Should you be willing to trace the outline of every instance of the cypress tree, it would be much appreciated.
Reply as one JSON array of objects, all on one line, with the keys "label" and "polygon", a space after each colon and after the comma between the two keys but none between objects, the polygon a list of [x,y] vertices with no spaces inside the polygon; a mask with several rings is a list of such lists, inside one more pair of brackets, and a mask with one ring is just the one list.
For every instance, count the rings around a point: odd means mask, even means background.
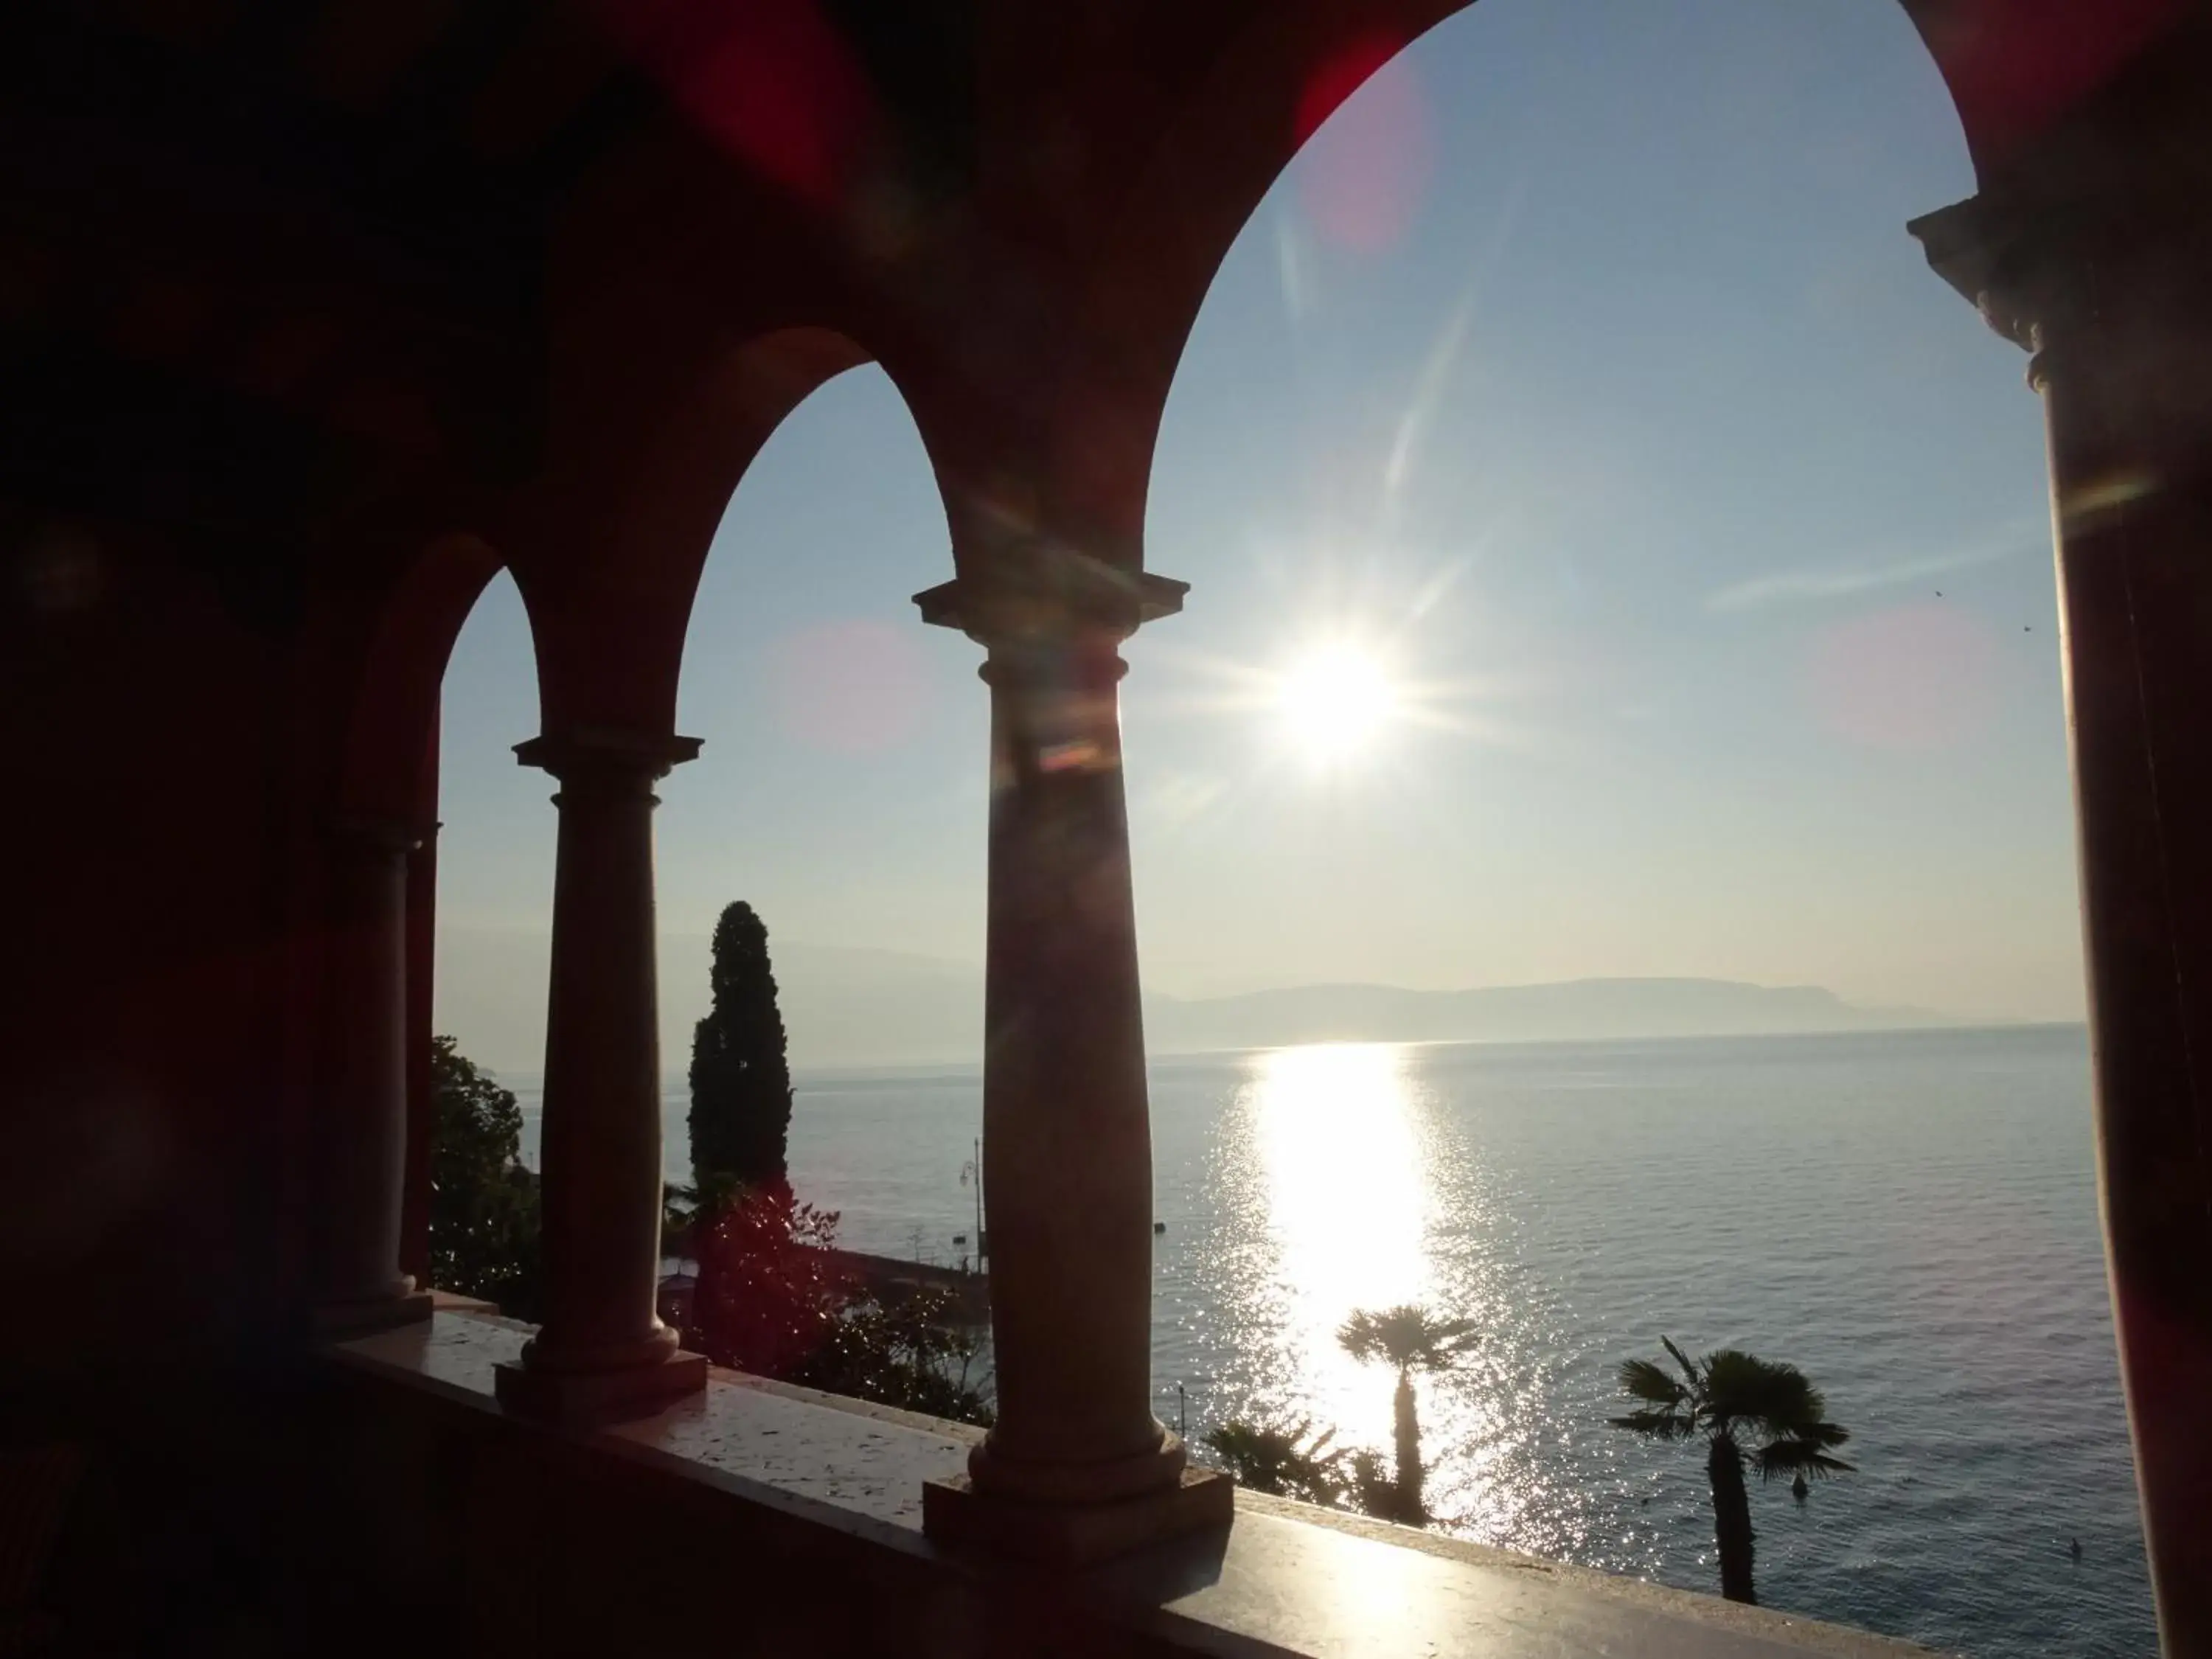
[{"label": "cypress tree", "polygon": [[734,1188],[783,1187],[792,1091],[786,1054],[786,1036],[769,961],[766,928],[750,905],[739,901],[726,906],[712,937],[711,1012],[696,1024],[690,1074],[691,1101],[689,1121],[695,1188],[702,1207],[715,1207]]}]

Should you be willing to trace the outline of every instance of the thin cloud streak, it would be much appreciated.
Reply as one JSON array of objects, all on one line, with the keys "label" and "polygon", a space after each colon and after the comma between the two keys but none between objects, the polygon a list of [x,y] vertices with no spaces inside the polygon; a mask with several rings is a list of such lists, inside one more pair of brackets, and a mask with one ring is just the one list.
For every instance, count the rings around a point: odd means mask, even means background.
[{"label": "thin cloud streak", "polygon": [[2048,549],[2048,530],[2022,523],[1978,544],[1948,554],[1852,568],[1779,571],[1717,589],[1705,596],[1705,609],[1716,612],[1743,611],[1766,605],[1840,598],[1912,583]]},{"label": "thin cloud streak", "polygon": [[1395,515],[1397,500],[1410,472],[1413,459],[1461,356],[1472,320],[1480,286],[1480,273],[1468,282],[1426,356],[1407,406],[1399,422],[1383,473],[1384,522],[1387,526]]},{"label": "thin cloud streak", "polygon": [[1408,404],[1399,421],[1383,471],[1379,526],[1384,535],[1394,534],[1398,522],[1400,501],[1417,456],[1465,348],[1483,285],[1496,267],[1510,239],[1525,193],[1527,174],[1524,169],[1517,171],[1492,229],[1491,236],[1425,359]]}]

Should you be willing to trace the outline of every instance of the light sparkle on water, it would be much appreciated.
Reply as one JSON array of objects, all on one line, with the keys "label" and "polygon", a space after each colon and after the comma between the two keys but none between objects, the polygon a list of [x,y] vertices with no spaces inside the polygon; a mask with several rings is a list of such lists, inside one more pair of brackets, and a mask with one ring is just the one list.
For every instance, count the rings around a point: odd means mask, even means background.
[{"label": "light sparkle on water", "polygon": [[[1513,1325],[1482,1247],[1498,1222],[1462,1148],[1437,1144],[1450,1136],[1414,1079],[1409,1048],[1384,1044],[1310,1044],[1253,1055],[1224,1127],[1237,1152],[1224,1163],[1244,1229],[1264,1243],[1239,1289],[1261,1362],[1257,1389],[1277,1416],[1335,1430],[1337,1446],[1389,1452],[1394,1382],[1386,1367],[1356,1363],[1340,1348],[1336,1333],[1353,1310],[1419,1303],[1442,1319],[1468,1319],[1493,1339]],[[1525,1498],[1507,1481],[1497,1452],[1512,1432],[1500,1395],[1479,1384],[1494,1366],[1480,1346],[1448,1374],[1417,1378],[1431,1506],[1453,1529],[1486,1538],[1510,1534]],[[1476,1243],[1475,1251],[1440,1247],[1448,1238]]]},{"label": "light sparkle on water", "polygon": [[[1711,1504],[1697,1449],[1650,1445],[1613,1430],[1618,1363],[1670,1334],[1694,1352],[1736,1344],[1804,1364],[1852,1432],[1857,1475],[1819,1487],[1802,1508],[1778,1489],[1754,1490],[1760,1595],[1770,1606],[1895,1633],[1984,1659],[2127,1659],[2155,1645],[2093,1186],[2086,1040],[2078,1028],[1488,1047],[1444,1045],[1155,1058],[1150,1068],[1156,1188],[1155,1408],[1171,1423],[1186,1404],[1193,1437],[1231,1417],[1299,1416],[1388,1454],[1391,1377],[1340,1358],[1333,1334],[1344,1310],[1412,1282],[1440,1315],[1478,1320],[1482,1340],[1458,1369],[1419,1385],[1431,1501],[1455,1534],[1510,1548],[1708,1591],[1714,1587]],[[971,1067],[801,1077],[791,1138],[793,1180],[807,1199],[845,1213],[842,1241],[858,1249],[954,1261],[974,1212],[957,1176],[976,1133],[981,1076]],[[665,1100],[671,1177],[682,1177],[686,1092],[676,1079]],[[1423,1266],[1407,1270],[1406,1215],[1417,1212]]]}]

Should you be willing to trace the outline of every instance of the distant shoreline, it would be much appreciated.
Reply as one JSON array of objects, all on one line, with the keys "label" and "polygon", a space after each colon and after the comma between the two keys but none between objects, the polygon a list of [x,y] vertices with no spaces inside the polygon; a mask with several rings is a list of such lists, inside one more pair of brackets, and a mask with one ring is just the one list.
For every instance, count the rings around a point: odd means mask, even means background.
[{"label": "distant shoreline", "polygon": [[[1224,994],[1179,995],[1154,982],[1142,1000],[1149,1050],[1158,1056],[1218,1054],[1324,1041],[1437,1043],[1571,1042],[1998,1026],[2045,1022],[1981,1010],[1970,1014],[1876,1000],[1855,1002],[1819,984],[1764,984],[1734,979],[1666,975],[1600,976],[1431,988],[1368,981],[1307,982]],[[948,958],[778,940],[771,951],[793,1066],[811,1072],[894,1071],[975,1065],[981,1059],[987,976],[982,965]],[[462,928],[441,931],[436,986],[436,1029],[454,1035],[463,1053],[498,1070],[501,1054],[528,1062],[511,1068],[519,1077],[543,1063],[547,963],[544,941],[505,932]],[[696,1021],[707,1012],[702,942],[665,935],[660,941],[660,1045],[667,1070],[684,1070]]]},{"label": "distant shoreline", "polygon": [[[1797,1042],[1811,1040],[1905,1038],[1935,1040],[1978,1036],[2067,1032],[2087,1037],[2086,1021],[1989,1021],[1799,1031],[1673,1033],[1652,1036],[1549,1036],[1536,1038],[1450,1038],[1408,1040],[1331,1039],[1352,1046],[1553,1049],[1562,1048],[1620,1048],[1700,1043]],[[795,1085],[967,1079],[981,1072],[981,1057],[971,1060],[872,1061],[863,1064],[817,1063],[792,1068]],[[1261,1043],[1203,1049],[1148,1048],[1151,1062],[1218,1059],[1313,1043]],[[543,1085],[540,1071],[492,1066],[488,1067],[506,1087],[520,1086],[534,1097]],[[689,1085],[684,1073],[676,1072],[665,1076],[661,1097],[679,1094]]]},{"label": "distant shoreline", "polygon": [[[1811,1039],[1937,1038],[1984,1035],[2068,1031],[2087,1035],[2086,1021],[1971,1021],[1966,1022],[1794,1031],[1702,1032],[1589,1036],[1401,1039],[1334,1038],[1286,1042],[1243,1044],[1209,1048],[1147,1048],[1147,1062],[1218,1058],[1323,1044],[1418,1048],[1540,1048],[1648,1046],[1705,1042],[1794,1042]],[[872,1062],[863,1065],[818,1064],[792,1068],[794,1082],[814,1079],[950,1076],[981,1071],[981,1057],[969,1061]]]}]

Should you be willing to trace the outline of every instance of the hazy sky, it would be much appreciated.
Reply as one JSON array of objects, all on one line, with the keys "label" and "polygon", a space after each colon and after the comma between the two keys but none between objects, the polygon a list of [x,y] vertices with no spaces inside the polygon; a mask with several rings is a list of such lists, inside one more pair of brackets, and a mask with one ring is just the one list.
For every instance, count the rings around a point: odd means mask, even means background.
[{"label": "hazy sky", "polygon": [[[1125,716],[1142,951],[1149,985],[1182,995],[1328,980],[1443,988],[1607,975],[1695,975],[1828,986],[1850,999],[1991,1015],[2078,1018],[2081,973],[2040,423],[2022,359],[1927,270],[1904,222],[1972,192],[1963,143],[1938,76],[1899,6],[1879,0],[1486,0],[1422,40],[1324,127],[1245,228],[1200,314],[1167,411],[1148,514],[1148,563],[1194,584],[1186,612],[1131,641]],[[834,380],[790,417],[738,489],[708,566],[684,668],[680,727],[707,746],[663,787],[659,890],[664,933],[702,933],[727,898],[749,897],[779,939],[981,959],[987,708],[970,641],[920,625],[908,596],[951,574],[943,513],[919,442],[890,383],[871,368]],[[515,766],[509,746],[537,729],[526,623],[504,578],[471,617],[445,701],[441,915],[455,928],[544,928],[555,828],[548,779]],[[1385,665],[1403,708],[1353,757],[1318,766],[1265,695],[1265,676],[1343,635]]]}]

